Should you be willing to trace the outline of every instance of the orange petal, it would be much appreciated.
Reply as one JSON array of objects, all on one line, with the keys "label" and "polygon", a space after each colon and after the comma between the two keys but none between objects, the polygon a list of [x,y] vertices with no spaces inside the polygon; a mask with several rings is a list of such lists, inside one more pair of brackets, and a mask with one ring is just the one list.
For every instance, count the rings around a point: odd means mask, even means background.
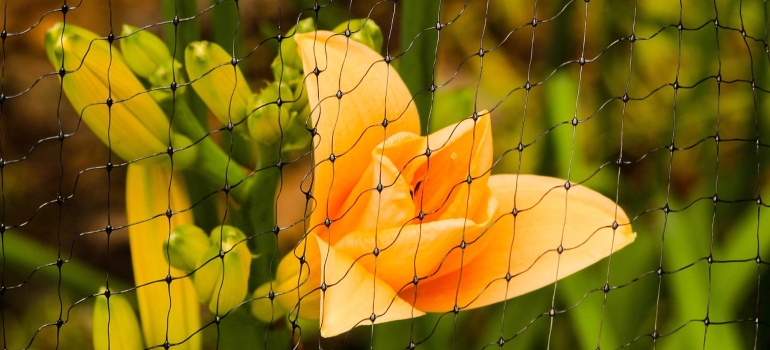
[{"label": "orange petal", "polygon": [[[338,233],[327,240],[333,245],[343,236],[352,231],[361,231],[374,233],[375,231],[401,227],[411,221],[415,215],[415,209],[411,193],[411,186],[389,159],[378,155],[370,155],[372,162],[363,174],[342,207],[345,210],[340,218],[335,218],[333,233]],[[401,133],[396,135],[411,135],[418,138],[415,134]],[[377,192],[377,185],[382,184],[382,190]]]},{"label": "orange petal", "polygon": [[[546,286],[592,264],[631,243],[635,237],[626,214],[611,200],[585,187],[573,185],[568,191],[564,189],[565,180],[533,175],[498,175],[490,177],[489,185],[500,202],[500,216],[478,242],[467,246],[466,251],[480,249],[484,250],[458,270],[438,278],[430,278],[418,284],[415,307],[428,312],[444,312],[452,309],[456,304],[462,308],[475,308],[508,299]],[[414,288],[399,292],[405,300],[414,300]],[[519,211],[515,218],[510,212],[515,206]],[[617,221],[620,225],[613,233],[612,224]],[[561,255],[556,252],[561,243],[564,249]],[[508,272],[512,277],[508,283],[505,278]],[[484,241],[491,242],[485,246]]]},{"label": "orange petal", "polygon": [[[315,162],[313,192],[317,205],[311,217],[310,228],[322,222],[327,216],[338,217],[340,207],[368,165],[363,159],[369,160],[372,150],[389,136],[404,130],[419,135],[419,117],[410,93],[396,72],[380,55],[364,45],[350,40],[346,36],[323,31],[295,35],[306,77],[307,92],[312,113],[311,118],[318,135],[314,142],[314,152]],[[387,128],[381,127],[385,117],[389,122]],[[328,161],[332,153],[336,158],[334,162]],[[335,97],[339,90],[344,94],[340,98]],[[321,72],[317,75],[312,73],[316,68]]]},{"label": "orange petal", "polygon": [[[402,175],[414,189],[414,202],[417,210],[426,213],[426,222],[447,218],[460,218],[468,216],[467,208],[476,208],[485,193],[489,170],[492,164],[492,140],[490,115],[484,110],[476,121],[469,118],[422,138],[407,140],[396,138],[388,139],[383,146],[385,156],[392,160],[397,169],[402,170]],[[469,185],[465,182],[470,174],[472,178],[471,192],[469,196]],[[431,150],[430,157],[424,156],[429,146]],[[379,147],[378,152],[383,152]]]},{"label": "orange petal", "polygon": [[[460,246],[465,239],[466,244],[476,241],[498,211],[497,202],[487,190],[486,202],[482,209],[486,212],[475,215],[479,222],[461,217],[399,227],[380,231],[376,236],[379,253],[377,260],[373,259],[372,253],[375,247],[375,233],[363,231],[351,232],[333,246],[337,251],[358,260],[358,264],[364,267],[371,272],[377,271],[378,278],[384,281],[397,290],[412,283],[414,277],[423,278],[430,276],[435,279],[441,274],[449,273],[460,266]],[[466,259],[474,258],[481,250],[468,250],[465,254]],[[401,296],[408,301],[414,298],[408,298]],[[488,240],[478,244],[487,244]]]},{"label": "orange petal", "polygon": [[[322,277],[322,286],[326,285],[326,290],[321,293],[321,327],[320,332],[323,337],[329,337],[346,332],[357,326],[391,321],[416,317],[425,314],[400,298],[395,290],[376,276],[365,269],[359,262],[328,245],[322,239],[316,239],[321,256]],[[360,260],[375,259],[372,255]],[[315,236],[311,234],[308,238],[312,241]],[[376,317],[371,320],[372,314]]]}]

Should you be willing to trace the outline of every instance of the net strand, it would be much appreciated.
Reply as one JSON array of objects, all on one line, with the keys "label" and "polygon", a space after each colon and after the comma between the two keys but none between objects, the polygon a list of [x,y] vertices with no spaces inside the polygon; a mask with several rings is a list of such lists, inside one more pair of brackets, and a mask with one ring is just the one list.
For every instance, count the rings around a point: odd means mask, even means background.
[{"label": "net strand", "polygon": [[[616,204],[625,196],[628,177],[635,176],[635,168],[648,164],[656,158],[666,155],[668,166],[665,185],[665,199],[662,207],[644,209],[633,216],[631,223],[643,222],[663,213],[659,239],[654,245],[659,245],[658,266],[619,283],[612,283],[610,276],[611,269],[615,277],[616,266],[623,258],[610,256],[602,277],[604,284],[582,292],[576,303],[568,303],[566,307],[561,306],[563,288],[560,283],[558,291],[555,283],[550,291],[550,308],[526,320],[520,318],[529,316],[511,316],[521,311],[516,301],[505,301],[495,308],[500,311],[499,330],[495,324],[494,332],[498,339],[485,339],[485,347],[502,347],[508,343],[521,340],[522,336],[535,331],[542,323],[541,318],[548,320],[547,347],[555,346],[562,331],[561,320],[577,313],[577,307],[593,305],[588,298],[595,293],[601,293],[601,307],[595,311],[599,314],[596,337],[596,347],[628,347],[650,338],[653,348],[665,344],[663,339],[676,334],[685,333],[697,325],[704,325],[701,345],[704,349],[717,341],[720,333],[714,327],[723,325],[752,323],[753,349],[761,348],[767,324],[763,320],[762,278],[768,263],[762,258],[764,243],[762,225],[762,212],[769,206],[762,200],[764,151],[770,148],[761,138],[763,100],[767,97],[768,90],[762,77],[763,64],[770,62],[768,51],[767,5],[764,6],[764,23],[762,37],[753,36],[750,30],[754,29],[745,14],[749,10],[743,0],[738,5],[739,28],[732,27],[727,20],[727,14],[713,1],[713,19],[709,19],[696,26],[684,26],[686,13],[683,4],[679,3],[678,24],[665,24],[645,37],[636,37],[651,28],[637,29],[637,11],[641,9],[637,2],[633,2],[633,20],[630,37],[618,37],[599,49],[599,53],[595,57],[587,58],[587,38],[593,22],[589,20],[589,2],[580,7],[580,2],[572,1],[557,9],[551,17],[543,16],[547,8],[534,1],[533,21],[522,23],[511,31],[506,31],[499,42],[490,44],[484,42],[486,38],[497,38],[494,25],[488,28],[487,21],[492,19],[494,11],[490,11],[490,2],[473,2],[466,0],[451,20],[442,22],[442,11],[449,12],[461,6],[452,7],[439,1],[436,27],[426,29],[415,37],[411,43],[402,43],[406,49],[391,57],[391,35],[397,15],[397,4],[392,2],[391,29],[387,32],[386,57],[395,61],[408,52],[413,45],[418,45],[417,37],[436,30],[436,46],[432,60],[431,86],[423,87],[420,93],[430,93],[429,121],[436,116],[442,93],[447,92],[460,83],[465,74],[464,65],[480,64],[473,99],[473,112],[493,99],[491,111],[498,109],[503,110],[515,100],[516,93],[523,92],[523,111],[520,117],[517,143],[507,144],[503,154],[495,159],[493,168],[512,158],[518,160],[516,174],[523,174],[528,157],[523,153],[536,154],[535,149],[549,142],[559,130],[565,130],[570,123],[572,131],[569,162],[567,166],[567,186],[576,186],[601,177],[604,169],[617,170],[614,181],[614,199]],[[107,296],[133,292],[148,285],[156,283],[166,283],[170,305],[166,316],[166,344],[152,344],[157,347],[170,346],[169,338],[171,303],[171,282],[162,279],[131,288],[119,288],[112,284],[116,260],[111,257],[117,247],[117,241],[111,241],[111,234],[156,218],[165,213],[160,213],[140,222],[123,224],[116,220],[116,209],[110,205],[118,185],[113,171],[137,162],[142,159],[128,160],[124,163],[113,164],[112,152],[108,153],[107,165],[86,167],[76,170],[71,192],[67,195],[64,189],[68,187],[65,179],[73,176],[68,171],[67,163],[73,158],[65,154],[64,141],[83,134],[79,128],[85,110],[75,111],[79,117],[77,126],[72,133],[66,133],[65,113],[61,111],[63,86],[60,82],[56,112],[57,134],[40,138],[13,160],[15,154],[6,150],[26,147],[9,146],[8,127],[0,127],[0,183],[0,200],[2,207],[0,215],[0,241],[2,245],[3,263],[0,275],[0,319],[3,323],[3,345],[6,349],[16,337],[6,326],[7,316],[15,310],[8,305],[14,299],[6,292],[27,290],[26,286],[34,285],[34,276],[43,274],[42,270],[57,266],[58,282],[56,293],[59,309],[57,321],[39,326],[28,341],[27,348],[36,345],[45,328],[56,326],[55,345],[65,347],[65,338],[60,335],[62,326],[72,320],[69,313],[83,308],[86,301]],[[55,179],[59,189],[54,192],[55,198],[44,201],[33,209],[30,216],[12,209],[12,199],[6,198],[8,189],[6,182],[13,177],[9,172],[11,167],[22,167],[34,161],[34,157],[45,151],[45,144],[56,144],[52,141],[58,141],[58,161],[54,165],[59,171]],[[49,207],[55,208],[56,246],[56,261],[35,267],[30,273],[24,272],[19,284],[7,279],[6,272],[11,270],[5,258],[9,255],[7,233],[23,235],[21,229],[26,227],[33,228],[47,215],[42,211]],[[611,311],[613,305],[609,292],[620,295],[622,290],[639,285],[639,281],[654,279],[657,274],[657,284],[651,333],[639,334],[635,337],[627,335],[620,344],[607,343],[605,334],[611,331],[610,323],[614,316]],[[94,294],[83,297],[68,306],[66,301],[69,297],[62,288],[66,273],[62,266],[81,259],[76,252],[77,248],[84,246],[87,237],[98,237],[102,232],[106,233],[106,251],[105,272],[106,294]],[[545,130],[536,132],[534,138],[527,142],[530,135],[524,129],[535,126],[527,119],[538,112],[535,97],[539,91],[534,87],[548,89],[552,78],[574,67],[576,63],[580,65],[572,120],[546,126]],[[106,216],[107,224],[105,228],[84,230],[74,233],[68,255],[65,236],[69,231],[64,222],[68,208],[75,208],[64,204],[68,201],[88,197],[87,187],[80,191],[76,191],[82,175],[97,174],[106,172]],[[525,85],[510,88],[510,83],[500,99],[483,97],[482,78],[492,74],[492,66],[486,63],[505,53],[505,45],[513,45],[517,37],[524,32],[518,30],[531,26],[532,31]],[[578,13],[582,8],[583,40],[579,59],[562,62],[549,72],[538,65],[538,51],[544,49],[536,38],[535,32],[540,37],[539,25],[556,24]],[[613,112],[617,117],[619,133],[612,131],[618,138],[617,160],[599,163],[586,177],[575,169],[573,162],[578,162],[578,138],[583,136],[584,129],[577,126],[596,119]],[[756,263],[756,298],[747,309],[751,311],[753,315],[728,319],[717,311],[720,296],[718,266],[730,264],[750,264]],[[627,75],[623,94],[606,99],[597,109],[584,113],[582,107],[593,102],[586,94],[581,94],[589,82],[583,77],[584,67],[587,72],[592,64],[601,58],[609,57],[622,48],[625,41],[629,41]],[[442,72],[439,42],[444,39],[443,30],[456,28],[455,21],[479,8],[484,8],[479,52],[467,55],[455,66],[449,67],[449,78],[441,84],[435,84],[447,72]],[[670,258],[671,251],[677,249],[676,245],[665,242],[676,232],[675,221],[701,206],[711,204],[708,249],[708,254],[695,256],[686,261]],[[757,205],[755,234],[756,257],[732,256],[720,257],[723,225],[722,216],[731,215],[731,205]],[[2,45],[3,51],[3,61],[0,73],[0,119],[7,121],[11,112],[7,106],[22,100],[36,91],[39,83],[57,72],[48,73],[37,78],[29,85],[15,93],[11,92],[20,85],[6,86],[6,65],[13,50],[6,45],[6,38],[21,37],[43,23],[47,16],[60,15],[67,26],[70,19],[68,14],[81,6],[68,6],[65,0],[63,8],[47,11],[37,23],[16,33],[7,34],[8,26],[8,1],[4,6]],[[632,124],[635,113],[646,103],[655,103],[663,94],[672,99],[670,142],[666,146],[656,139],[649,149],[634,149]],[[636,55],[673,32],[678,35],[676,73],[673,82],[645,85],[635,75],[643,60]],[[700,286],[706,301],[704,309],[692,308],[699,315],[680,321],[666,319],[667,301],[671,296],[672,280],[687,272],[693,272],[705,266],[705,286]],[[279,163],[252,171],[245,180],[228,179],[225,171],[225,187],[214,190],[197,199],[187,208],[173,208],[171,202],[171,186],[177,175],[172,175],[168,182],[167,199],[167,223],[170,236],[172,216],[194,209],[213,197],[225,198],[221,223],[228,223],[230,190],[265,171],[280,171],[280,178],[277,197],[281,199],[284,188],[288,194],[291,189],[284,186],[283,166],[313,157],[306,154],[296,159],[283,161],[279,155]],[[687,198],[686,202],[680,204],[676,192],[679,162],[705,150],[714,150],[713,166],[703,168],[702,175],[710,175],[713,170],[713,194],[700,194]],[[413,348],[434,340],[448,322],[444,317],[452,320],[452,347],[460,347],[463,342],[465,323],[457,312],[466,307],[458,304],[460,282],[455,291],[455,312],[450,311],[434,319],[428,327],[422,326],[419,320],[411,319],[409,327],[409,336],[403,335],[403,341],[408,341],[408,347]],[[707,73],[690,84],[685,56],[690,44],[687,34],[696,34],[708,30],[708,25],[714,25],[715,52],[717,61],[716,74]],[[707,132],[703,135],[687,132],[689,113],[685,108],[688,94],[716,87],[713,134]],[[745,147],[752,146],[756,159],[756,184],[751,179],[750,184],[753,190],[745,195],[740,192],[731,193],[725,183],[731,175],[731,147]],[[753,138],[742,136],[735,137],[731,133],[731,122],[728,116],[730,94],[735,87],[745,94],[750,86],[752,90]],[[278,233],[295,226],[306,226],[308,221],[302,220],[291,222],[284,227],[278,224],[280,207],[274,201],[274,231],[254,232],[247,235],[248,241],[273,246],[270,262],[271,270],[279,257],[278,242]],[[347,6],[347,20],[355,18],[353,1],[341,3],[330,1],[322,6],[316,1],[314,6],[299,13],[310,12],[317,23],[337,5]],[[176,40],[178,24],[201,19],[202,15],[211,11],[218,6],[228,6],[233,4],[223,0],[215,3],[193,16],[175,21],[165,21],[142,27],[141,31],[173,22],[175,35],[173,50],[175,58],[177,53]],[[241,59],[236,58],[236,37],[241,27],[241,8],[235,3],[238,20],[232,42],[233,61],[238,64],[248,58],[257,57],[257,49],[276,37],[265,39],[255,46]],[[231,120],[226,127],[207,131],[198,142],[227,130],[223,136],[229,140],[228,160],[233,155],[235,145],[233,129],[241,124]],[[302,346],[303,328],[299,323],[299,311],[288,316],[292,346],[297,349]],[[740,75],[727,78],[731,72],[729,63],[723,63],[724,56],[730,59],[734,54],[750,62],[743,68],[751,72],[748,78]],[[328,344],[355,344],[359,335],[351,330],[340,343],[316,337],[315,343],[320,348]],[[741,34],[744,49],[739,53],[730,52],[730,39],[725,39],[727,34]],[[88,106],[95,109],[101,104],[107,104],[107,110],[112,111],[111,105],[124,102],[134,97],[112,102],[112,83],[108,72],[108,101]],[[372,321],[368,331],[367,345],[374,349],[381,341]],[[201,330],[216,325],[218,337],[224,337],[219,331],[219,321],[227,315],[227,311],[216,312],[217,319],[201,326]],[[312,194],[313,186],[310,179],[310,188],[300,190],[306,195],[305,206],[309,210],[314,207]],[[307,296],[299,292],[299,286],[306,282],[306,276],[300,275],[297,281],[297,289],[289,292],[297,295],[298,301]],[[278,31],[283,34],[280,18],[284,11],[289,12],[292,8],[278,8]],[[169,147],[174,153],[180,151],[171,141],[171,121],[169,122]],[[458,183],[455,187],[471,186],[474,174],[468,169],[468,184]],[[757,43],[765,50],[765,59],[757,59],[760,51],[753,49]],[[418,276],[416,255],[413,272],[417,281],[431,276]],[[590,18],[601,18],[596,6],[592,5]],[[108,3],[110,17],[109,32],[112,33],[113,5]],[[368,10],[367,19],[374,16],[376,6],[384,2],[379,2]],[[508,260],[508,275],[499,277],[510,281],[512,261]],[[514,193],[514,206],[512,212],[514,219],[521,208],[517,207]],[[112,34],[99,40],[109,40],[111,57],[113,46],[110,38],[116,38]],[[298,258],[300,266],[306,266],[304,251]],[[378,258],[375,254],[375,279],[382,272],[377,267]],[[263,344],[267,346],[269,329],[264,333]],[[464,248],[460,248],[461,271],[464,258]],[[268,243],[268,237],[259,238],[269,232],[275,233]],[[282,145],[284,136],[283,126],[279,125]],[[62,73],[62,82],[70,74],[76,71]],[[383,250],[387,248],[375,243],[374,249]],[[163,157],[161,152],[144,158]],[[373,319],[379,318],[372,303]],[[187,275],[182,277],[171,277],[175,284],[177,279],[191,277]],[[620,113],[615,113],[610,109],[620,106]],[[108,152],[112,149],[108,130]],[[266,297],[255,296],[244,303]],[[179,86],[189,86],[195,82],[195,76],[192,81]],[[174,157],[169,154],[169,160],[174,168]],[[510,242],[502,242],[513,247],[516,237]],[[149,89],[135,95],[148,93],[157,89]],[[368,325],[370,320],[364,319],[359,324]],[[323,282],[333,286],[336,282],[332,283],[324,278]],[[172,108],[171,120],[175,119],[175,110]],[[172,100],[178,98],[172,88]],[[462,244],[468,243],[463,232]],[[427,151],[441,149],[429,146]],[[383,141],[387,127],[383,125]],[[537,20],[539,11],[541,16],[545,20]],[[307,79],[313,79],[312,73],[308,73]],[[335,156],[347,156],[347,151]],[[231,94],[231,108],[235,89]],[[643,329],[649,329],[649,324],[644,324]],[[341,218],[328,218],[333,222]],[[743,311],[734,310],[736,316]],[[415,281],[414,288],[416,297],[417,285]],[[234,76],[238,79],[233,63]],[[178,83],[175,75],[172,83]],[[741,166],[752,162],[740,162]],[[327,238],[331,236],[330,229],[327,232]],[[170,264],[167,276],[171,276]],[[13,215],[6,217],[7,210]],[[301,14],[297,17],[297,24],[301,18]],[[492,35],[486,37],[488,29]],[[352,27],[348,21],[348,31]],[[305,227],[305,232],[313,228]],[[720,179],[723,183],[720,189]]]}]

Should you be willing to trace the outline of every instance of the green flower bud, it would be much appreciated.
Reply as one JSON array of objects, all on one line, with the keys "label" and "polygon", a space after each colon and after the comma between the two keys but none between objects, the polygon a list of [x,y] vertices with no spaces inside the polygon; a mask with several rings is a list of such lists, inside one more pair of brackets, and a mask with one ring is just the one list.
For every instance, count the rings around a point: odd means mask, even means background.
[{"label": "green flower bud", "polygon": [[200,301],[208,304],[210,312],[222,314],[230,310],[243,301],[247,293],[251,262],[252,256],[245,242],[246,236],[239,229],[227,225],[223,225],[212,230],[210,238],[211,244],[197,264],[200,268],[193,275],[195,287]]},{"label": "green flower bud", "polygon": [[[299,55],[296,42],[292,39],[288,40],[282,40],[280,44],[280,55],[276,56],[271,65],[271,69],[276,81],[280,80],[284,82],[292,82],[297,81],[296,84],[300,84],[303,77],[303,68],[302,61]],[[285,34],[285,36],[293,36],[297,34],[311,32],[315,30],[315,22],[313,18],[307,18],[300,21]]]},{"label": "green flower bud", "polygon": [[109,309],[108,306],[108,298],[104,295],[105,287],[100,290],[101,295],[96,297],[94,306],[92,335],[94,350],[121,350],[144,349],[143,339],[138,320],[134,311],[123,295],[119,294],[111,294],[109,298]]},{"label": "green flower bud", "polygon": [[[280,97],[278,92],[279,88],[277,82],[273,82],[266,87],[258,94],[253,95],[249,103],[249,110],[254,112],[249,117],[248,122],[249,132],[254,141],[267,145],[271,145],[280,141],[282,133],[286,133],[290,125],[290,119],[292,115],[290,111],[290,105],[287,101],[291,101],[294,99],[290,88],[284,84],[280,87]],[[281,107],[277,103],[279,96],[282,102]],[[279,124],[279,111],[280,113],[280,127]]]},{"label": "green flower bud", "polygon": [[194,271],[201,258],[211,245],[209,238],[203,230],[196,226],[191,224],[185,224],[175,228],[164,242],[163,250],[164,255],[171,266],[187,273]]},{"label": "green flower bud", "polygon": [[339,33],[345,33],[346,30],[350,30],[350,39],[354,40],[367,46],[378,53],[381,52],[383,41],[383,36],[380,28],[373,20],[365,18],[363,19],[354,19],[342,23],[335,28],[332,32]]},{"label": "green flower bud", "polygon": [[[165,43],[158,37],[147,30],[123,24],[121,36],[125,36],[120,40],[127,66],[138,76],[149,82],[149,88],[168,87],[174,80],[178,83],[184,82],[181,73],[182,64],[173,59]],[[167,89],[149,91],[149,93],[158,103],[163,104],[171,98],[172,92]]]},{"label": "green flower bud", "polygon": [[167,47],[162,40],[147,30],[141,30],[136,27],[125,24],[123,24],[121,35],[125,36],[120,40],[121,48],[124,53],[124,57],[129,68],[138,76],[147,79],[157,71],[162,66],[170,67],[173,60]]},{"label": "green flower bud", "polygon": [[231,64],[233,56],[217,44],[204,41],[190,43],[185,50],[185,67],[193,88],[220,122],[225,126],[230,121],[235,124],[241,122],[247,115],[248,100],[252,94],[247,82],[239,67]]},{"label": "green flower bud", "polygon": [[[182,65],[174,59],[172,68],[172,62],[170,61],[157,66],[154,72],[150,74],[147,78],[152,88],[153,87],[168,87],[174,80],[179,84],[184,82],[184,81],[180,72]],[[170,95],[170,90],[161,90],[167,93]]]},{"label": "green flower bud", "polygon": [[[279,56],[276,57],[271,64],[271,68],[275,81],[283,81],[287,85],[293,88],[300,86],[304,77],[302,69],[290,65],[285,61],[282,62]],[[296,44],[293,45],[296,47]]]}]

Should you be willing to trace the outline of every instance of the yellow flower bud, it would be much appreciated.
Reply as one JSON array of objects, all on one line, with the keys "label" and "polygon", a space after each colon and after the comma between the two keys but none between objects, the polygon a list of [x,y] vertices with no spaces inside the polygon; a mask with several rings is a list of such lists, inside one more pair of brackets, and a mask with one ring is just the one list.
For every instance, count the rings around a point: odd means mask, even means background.
[{"label": "yellow flower bud", "polygon": [[380,52],[383,44],[383,36],[380,28],[373,20],[366,18],[361,19],[354,19],[342,23],[335,28],[332,32],[346,34],[344,33],[349,33],[349,38],[363,44],[370,48],[376,52]]},{"label": "yellow flower bud", "polygon": [[[67,71],[62,77],[62,87],[71,104],[91,130],[121,158],[128,161],[166,151],[168,144],[169,121],[160,107],[130,70],[116,47],[111,47],[108,41],[85,29],[69,24],[57,23],[49,29],[46,35],[46,46],[48,58],[57,69],[62,67]],[[167,157],[155,157],[154,159],[167,159]]]},{"label": "yellow flower bud", "polygon": [[250,303],[252,314],[259,320],[265,323],[269,323],[274,322],[284,316],[288,311],[284,309],[278,301],[275,301],[275,292],[270,295],[271,287],[270,283],[265,283],[255,290],[252,297],[256,299]]},{"label": "yellow flower bud", "polygon": [[197,226],[190,224],[184,224],[174,229],[163,243],[164,254],[171,265],[171,266],[187,273],[191,272],[197,268],[197,264],[200,260],[211,244],[209,239],[204,231]]},{"label": "yellow flower bud", "polygon": [[309,247],[306,254],[306,263],[300,264],[299,260],[291,253],[282,259],[278,266],[274,280],[270,283],[266,283],[260,286],[252,295],[254,299],[250,304],[252,314],[261,321],[267,323],[275,322],[290,313],[304,319],[318,319],[320,308],[320,297],[321,293],[318,289],[321,283],[321,275],[310,271],[310,264],[319,262],[318,248]]},{"label": "yellow flower bud", "polygon": [[247,293],[251,261],[251,254],[245,242],[246,236],[239,229],[227,225],[223,225],[212,230],[210,238],[212,244],[203,255],[197,265],[201,267],[193,275],[195,287],[200,301],[207,304],[212,313],[222,314],[230,310],[243,301]]},{"label": "yellow flower bud", "polygon": [[230,121],[235,124],[243,120],[247,115],[247,108],[248,100],[252,94],[247,82],[239,67],[231,64],[233,59],[232,55],[216,44],[204,41],[190,43],[185,50],[185,67],[193,88],[220,122],[225,125]]},{"label": "yellow flower bud", "polygon": [[[165,253],[161,248],[171,229],[194,222],[192,211],[188,209],[192,206],[181,174],[177,173],[172,174],[169,166],[145,166],[140,163],[132,163],[127,167],[126,182],[126,218],[129,223],[128,232],[131,254],[136,292],[142,328],[147,347],[158,345],[167,340],[172,343],[182,343],[173,348],[180,350],[200,350],[201,344],[199,303],[191,278],[183,277],[186,273],[169,266],[164,257]],[[175,213],[170,220],[165,216],[158,216],[170,207]],[[169,274],[174,278],[170,284],[153,282],[165,279]]]},{"label": "yellow flower bud", "polygon": [[96,296],[94,308],[92,333],[93,335],[93,345],[95,350],[121,350],[142,349],[144,348],[142,336],[138,320],[134,311],[123,295],[117,294],[110,294],[108,308],[108,298],[104,294],[105,289],[103,287],[99,292],[103,295]]}]

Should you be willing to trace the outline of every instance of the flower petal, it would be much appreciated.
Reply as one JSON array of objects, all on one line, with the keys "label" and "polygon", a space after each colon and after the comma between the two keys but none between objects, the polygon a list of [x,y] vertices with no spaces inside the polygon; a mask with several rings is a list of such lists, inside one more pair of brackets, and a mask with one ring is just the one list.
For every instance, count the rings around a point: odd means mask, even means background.
[{"label": "flower petal", "polygon": [[[406,300],[415,302],[415,307],[428,312],[443,312],[451,310],[456,304],[462,308],[473,308],[487,305],[530,292],[550,284],[598,261],[632,242],[635,237],[626,214],[614,202],[598,193],[582,186],[573,186],[567,191],[564,186],[566,180],[532,175],[495,175],[490,178],[489,185],[500,202],[500,217],[476,243],[467,245],[466,252],[479,249],[484,250],[458,270],[438,278],[429,278],[417,286],[415,301],[413,288],[402,290],[399,294]],[[519,210],[515,218],[510,211],[515,207]],[[613,233],[612,222],[618,222],[619,226]],[[560,244],[564,249],[561,255],[556,252]],[[508,283],[505,277],[508,272],[512,277]],[[448,270],[458,266],[446,266]]]},{"label": "flower petal", "polygon": [[[416,209],[426,214],[424,222],[428,222],[447,218],[460,218],[468,216],[467,208],[475,208],[480,204],[485,193],[489,170],[492,164],[492,139],[490,115],[484,110],[476,120],[469,118],[424,137],[417,139],[390,138],[376,152],[384,155],[391,160],[414,189],[414,201]],[[428,148],[432,150],[429,157],[425,155]],[[468,180],[471,176],[470,195]]]},{"label": "flower petal", "polygon": [[[416,223],[377,232],[371,231],[359,231],[351,232],[333,246],[337,251],[355,259],[370,272],[379,271],[378,278],[386,282],[394,288],[398,289],[413,282],[415,276],[421,279],[428,277],[436,278],[440,275],[449,273],[460,266],[461,256],[460,247],[464,241],[468,244],[479,239],[498,211],[497,201],[487,188],[486,201],[470,218],[455,218],[423,223]],[[465,251],[465,259],[473,259],[481,250]],[[380,250],[377,261],[365,257],[372,254],[376,246]],[[478,245],[488,244],[489,239]]]},{"label": "flower petal", "polygon": [[[342,207],[345,210],[340,218],[333,218],[336,229],[329,232],[338,233],[327,240],[333,245],[340,239],[351,231],[361,231],[374,233],[375,231],[401,227],[411,221],[415,215],[415,206],[410,192],[412,187],[388,158],[377,155],[370,155],[372,162],[363,174]],[[406,133],[401,133],[394,136],[405,135],[417,135]],[[381,192],[377,190],[378,184],[382,184]]]},{"label": "flower petal", "polygon": [[[310,227],[316,226],[330,216],[339,217],[339,209],[357,181],[350,180],[361,175],[369,164],[361,159],[369,159],[372,150],[389,136],[402,131],[419,134],[419,117],[410,93],[396,72],[380,55],[364,45],[350,40],[344,36],[322,31],[294,35],[302,58],[310,107],[313,111],[311,117],[319,137],[313,141],[315,162],[313,192],[316,202],[316,207],[311,216]],[[389,125],[383,129],[382,124],[386,117]],[[337,157],[333,163],[329,159],[331,154]],[[310,73],[318,68],[319,75]],[[338,99],[338,92],[342,93]]]},{"label": "flower petal", "polygon": [[[365,269],[359,262],[366,259],[374,260],[374,256],[369,256],[356,260],[338,251],[321,240],[316,238],[319,250],[321,254],[322,283],[326,285],[326,291],[322,287],[321,304],[321,336],[329,337],[346,332],[357,326],[411,318],[425,314],[400,298],[395,290],[379,278]],[[374,321],[369,317],[375,315]],[[309,235],[311,240],[315,235]]]}]

